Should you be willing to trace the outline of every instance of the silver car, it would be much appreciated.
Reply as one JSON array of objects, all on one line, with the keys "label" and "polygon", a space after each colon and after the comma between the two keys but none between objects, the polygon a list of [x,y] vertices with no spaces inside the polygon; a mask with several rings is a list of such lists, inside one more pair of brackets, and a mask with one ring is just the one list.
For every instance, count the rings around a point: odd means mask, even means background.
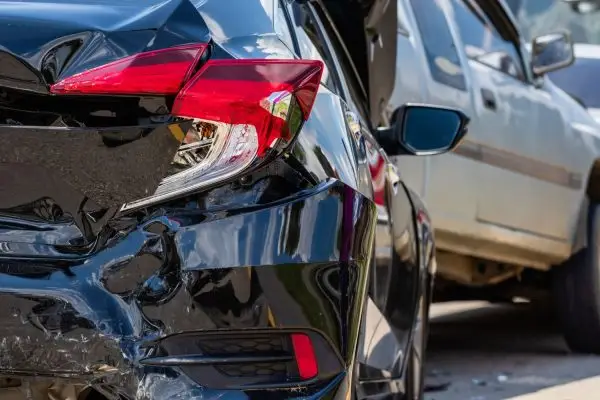
[{"label": "silver car", "polygon": [[438,251],[438,275],[444,279],[438,286],[440,298],[474,298],[509,300],[516,296],[532,298],[539,288],[554,295],[567,340],[572,350],[600,353],[600,169],[600,127],[579,103],[549,80],[545,74],[570,66],[574,58],[571,38],[567,31],[547,32],[527,44],[505,2],[497,0],[398,0],[399,14],[398,54],[396,84],[389,111],[391,121],[399,105],[409,102],[430,103],[461,108],[471,117],[470,133],[454,152],[440,157],[420,159],[399,156],[396,160],[405,181],[420,192],[432,214]]}]

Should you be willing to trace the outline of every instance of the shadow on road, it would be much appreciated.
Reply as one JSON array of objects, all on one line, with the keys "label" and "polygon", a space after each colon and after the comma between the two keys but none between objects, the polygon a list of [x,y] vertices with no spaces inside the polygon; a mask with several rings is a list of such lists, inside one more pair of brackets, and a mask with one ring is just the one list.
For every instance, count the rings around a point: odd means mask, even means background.
[{"label": "shadow on road", "polygon": [[549,307],[537,308],[527,304],[511,305],[492,305],[482,302],[455,302],[434,305],[427,358],[428,384],[442,390],[426,393],[426,400],[499,400],[503,399],[520,400],[584,400],[596,398],[600,392],[600,357],[571,354],[563,340],[556,325],[550,315]]}]

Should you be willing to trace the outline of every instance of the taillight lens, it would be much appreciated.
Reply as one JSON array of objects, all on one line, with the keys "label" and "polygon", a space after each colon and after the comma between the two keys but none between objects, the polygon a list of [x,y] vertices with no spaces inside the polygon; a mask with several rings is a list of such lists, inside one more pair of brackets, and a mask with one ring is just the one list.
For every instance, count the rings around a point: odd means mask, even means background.
[{"label": "taillight lens", "polygon": [[154,195],[125,205],[123,209],[136,208],[191,192],[235,176],[258,164],[273,152],[277,153],[285,149],[309,116],[319,87],[323,66],[321,61],[301,60],[248,59],[208,60],[195,75],[190,76],[207,45],[200,44],[182,46],[139,54],[75,75],[57,83],[50,88],[54,94],[141,95],[175,95],[172,114],[177,117],[193,120],[192,129],[186,133],[184,141],[174,161],[174,166],[180,170],[163,180]]},{"label": "taillight lens", "polygon": [[258,143],[257,154],[262,155],[269,149],[277,145],[276,140],[289,141],[299,126],[310,113],[319,84],[322,67],[319,61],[287,60],[214,60],[207,63],[202,69],[180,92],[173,107],[173,115],[195,118],[236,126],[242,126],[255,132]]},{"label": "taillight lens", "polygon": [[[196,190],[221,180],[237,175],[265,157],[269,151],[281,151],[287,146],[309,115],[318,89],[322,70],[322,63],[318,61],[284,60],[216,60],[207,62],[178,95],[173,106],[173,115],[194,119],[196,130],[187,134],[187,140],[197,134],[197,144],[211,139],[211,147],[204,159],[182,171],[165,179],[151,198],[139,200],[143,202],[154,201]],[[124,207],[140,206],[140,201]],[[191,140],[182,150],[195,144]]]},{"label": "taillight lens", "polygon": [[202,54],[207,47],[205,44],[191,44],[142,53],[124,58],[108,64],[79,73],[58,82],[50,87],[51,93],[59,94],[134,95],[146,94],[157,95],[173,95],[177,94],[185,80],[189,77]]}]

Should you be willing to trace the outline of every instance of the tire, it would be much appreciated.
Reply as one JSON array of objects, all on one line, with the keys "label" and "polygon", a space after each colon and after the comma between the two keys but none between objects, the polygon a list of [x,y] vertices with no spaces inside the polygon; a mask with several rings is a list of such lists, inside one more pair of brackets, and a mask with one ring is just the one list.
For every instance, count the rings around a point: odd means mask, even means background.
[{"label": "tire", "polygon": [[558,319],[562,328],[563,334],[570,349],[575,352],[600,354],[600,204],[590,204],[587,220],[588,246],[580,251],[564,264],[554,269],[553,273],[553,296]]}]

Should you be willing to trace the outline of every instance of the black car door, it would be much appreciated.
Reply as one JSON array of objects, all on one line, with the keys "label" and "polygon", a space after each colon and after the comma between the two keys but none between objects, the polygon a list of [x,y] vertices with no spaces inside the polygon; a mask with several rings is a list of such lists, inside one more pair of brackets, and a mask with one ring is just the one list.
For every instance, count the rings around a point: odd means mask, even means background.
[{"label": "black car door", "polygon": [[356,144],[359,174],[365,181],[359,189],[372,198],[378,209],[378,224],[375,254],[370,276],[369,297],[364,317],[359,354],[361,365],[361,379],[395,378],[401,376],[403,356],[407,353],[416,310],[419,286],[419,274],[417,248],[417,238],[415,234],[415,217],[411,202],[394,168],[372,134],[369,113],[369,104],[367,92],[356,75],[354,66],[324,10],[317,5],[294,6],[305,7],[315,24],[323,41],[320,46],[331,55],[330,73],[334,76],[340,95],[348,129],[352,132]]}]

